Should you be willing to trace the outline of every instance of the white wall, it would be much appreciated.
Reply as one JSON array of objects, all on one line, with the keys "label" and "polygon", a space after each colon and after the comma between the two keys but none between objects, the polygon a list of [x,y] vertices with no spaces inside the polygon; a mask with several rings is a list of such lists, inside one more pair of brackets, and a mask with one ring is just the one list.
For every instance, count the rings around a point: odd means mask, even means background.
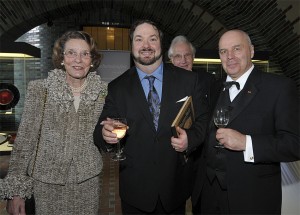
[{"label": "white wall", "polygon": [[103,81],[109,82],[120,75],[128,69],[130,68],[130,52],[128,51],[119,51],[112,50],[108,51],[101,51],[102,56],[102,60],[97,72],[101,77]]}]

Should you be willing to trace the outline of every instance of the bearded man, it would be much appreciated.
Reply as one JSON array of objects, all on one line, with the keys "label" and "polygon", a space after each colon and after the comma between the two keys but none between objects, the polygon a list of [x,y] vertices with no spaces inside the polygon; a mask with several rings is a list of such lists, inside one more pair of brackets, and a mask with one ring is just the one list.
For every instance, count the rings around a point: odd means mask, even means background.
[{"label": "bearded man", "polygon": [[[135,65],[113,81],[109,83],[106,101],[94,133],[95,144],[105,150],[117,142],[117,137],[113,132],[113,127],[110,117],[119,117],[126,118],[129,127],[126,135],[123,139],[124,147],[123,152],[126,156],[126,160],[120,161],[119,187],[123,214],[185,214],[185,203],[191,194],[192,177],[192,159],[188,157],[204,139],[208,111],[205,100],[201,99],[201,88],[196,74],[162,62],[162,40],[163,34],[156,24],[148,20],[139,20],[133,24],[130,33],[133,60]],[[182,105],[185,96],[192,96],[195,110],[195,122],[191,128],[187,130],[177,127],[178,137],[173,137],[171,130],[171,125]]]}]

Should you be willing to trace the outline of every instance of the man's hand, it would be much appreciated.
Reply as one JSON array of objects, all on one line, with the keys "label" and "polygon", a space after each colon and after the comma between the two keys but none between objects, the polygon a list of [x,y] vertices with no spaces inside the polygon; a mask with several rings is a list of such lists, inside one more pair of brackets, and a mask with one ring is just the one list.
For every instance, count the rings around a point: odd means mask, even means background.
[{"label": "man's hand", "polygon": [[244,151],[246,147],[246,135],[243,134],[235,130],[228,128],[221,128],[217,130],[216,135],[216,139],[226,148],[236,151]]},{"label": "man's hand", "polygon": [[185,130],[180,128],[180,127],[177,126],[176,129],[177,133],[179,134],[178,137],[179,138],[171,137],[171,144],[174,149],[178,152],[182,152],[186,151],[186,150],[188,147],[188,138]]},{"label": "man's hand", "polygon": [[12,200],[8,200],[6,205],[6,209],[9,214],[12,215],[26,215],[25,210],[25,200],[21,198],[18,196],[14,196]]},{"label": "man's hand", "polygon": [[111,144],[116,144],[118,142],[117,137],[118,136],[114,133],[111,132],[114,130],[113,124],[113,120],[109,118],[108,118],[100,123],[102,124],[100,125],[103,125],[102,132],[103,139],[108,143]]}]

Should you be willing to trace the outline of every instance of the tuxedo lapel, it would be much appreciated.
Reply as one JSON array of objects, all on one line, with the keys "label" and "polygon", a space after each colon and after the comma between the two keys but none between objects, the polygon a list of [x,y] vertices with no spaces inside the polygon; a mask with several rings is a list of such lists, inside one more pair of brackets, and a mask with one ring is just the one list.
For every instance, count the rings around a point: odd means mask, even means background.
[{"label": "tuxedo lapel", "polygon": [[[230,117],[229,124],[245,109],[258,92],[258,90],[256,86],[260,81],[261,79],[260,74],[254,67],[254,69],[251,73],[242,91],[241,91],[233,102],[235,102],[235,108],[232,109]],[[218,100],[224,87],[222,83],[224,82],[226,78],[222,79],[219,79],[221,80],[215,82],[214,90],[214,94],[213,107],[215,107],[216,108]],[[211,114],[210,126],[213,126],[213,123],[212,116]]]},{"label": "tuxedo lapel", "polygon": [[256,71],[257,70],[253,70],[248,79],[243,89],[238,95],[236,98],[237,99],[236,101],[232,100],[235,102],[234,107],[231,112],[230,119],[228,124],[229,124],[246,108],[251,101],[256,95],[258,92],[258,88],[257,90],[256,83],[260,80],[259,75]]}]

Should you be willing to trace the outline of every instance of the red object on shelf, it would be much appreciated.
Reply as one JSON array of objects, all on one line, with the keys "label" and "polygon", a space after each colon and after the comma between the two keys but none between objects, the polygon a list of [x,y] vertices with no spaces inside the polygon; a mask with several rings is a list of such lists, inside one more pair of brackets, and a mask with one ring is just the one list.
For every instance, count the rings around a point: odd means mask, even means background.
[{"label": "red object on shelf", "polygon": [[18,102],[20,98],[20,94],[18,88],[12,84],[8,83],[0,83],[0,110],[7,110],[13,108]]},{"label": "red object on shelf", "polygon": [[11,103],[14,97],[13,93],[8,89],[0,89],[0,105],[7,105]]}]

